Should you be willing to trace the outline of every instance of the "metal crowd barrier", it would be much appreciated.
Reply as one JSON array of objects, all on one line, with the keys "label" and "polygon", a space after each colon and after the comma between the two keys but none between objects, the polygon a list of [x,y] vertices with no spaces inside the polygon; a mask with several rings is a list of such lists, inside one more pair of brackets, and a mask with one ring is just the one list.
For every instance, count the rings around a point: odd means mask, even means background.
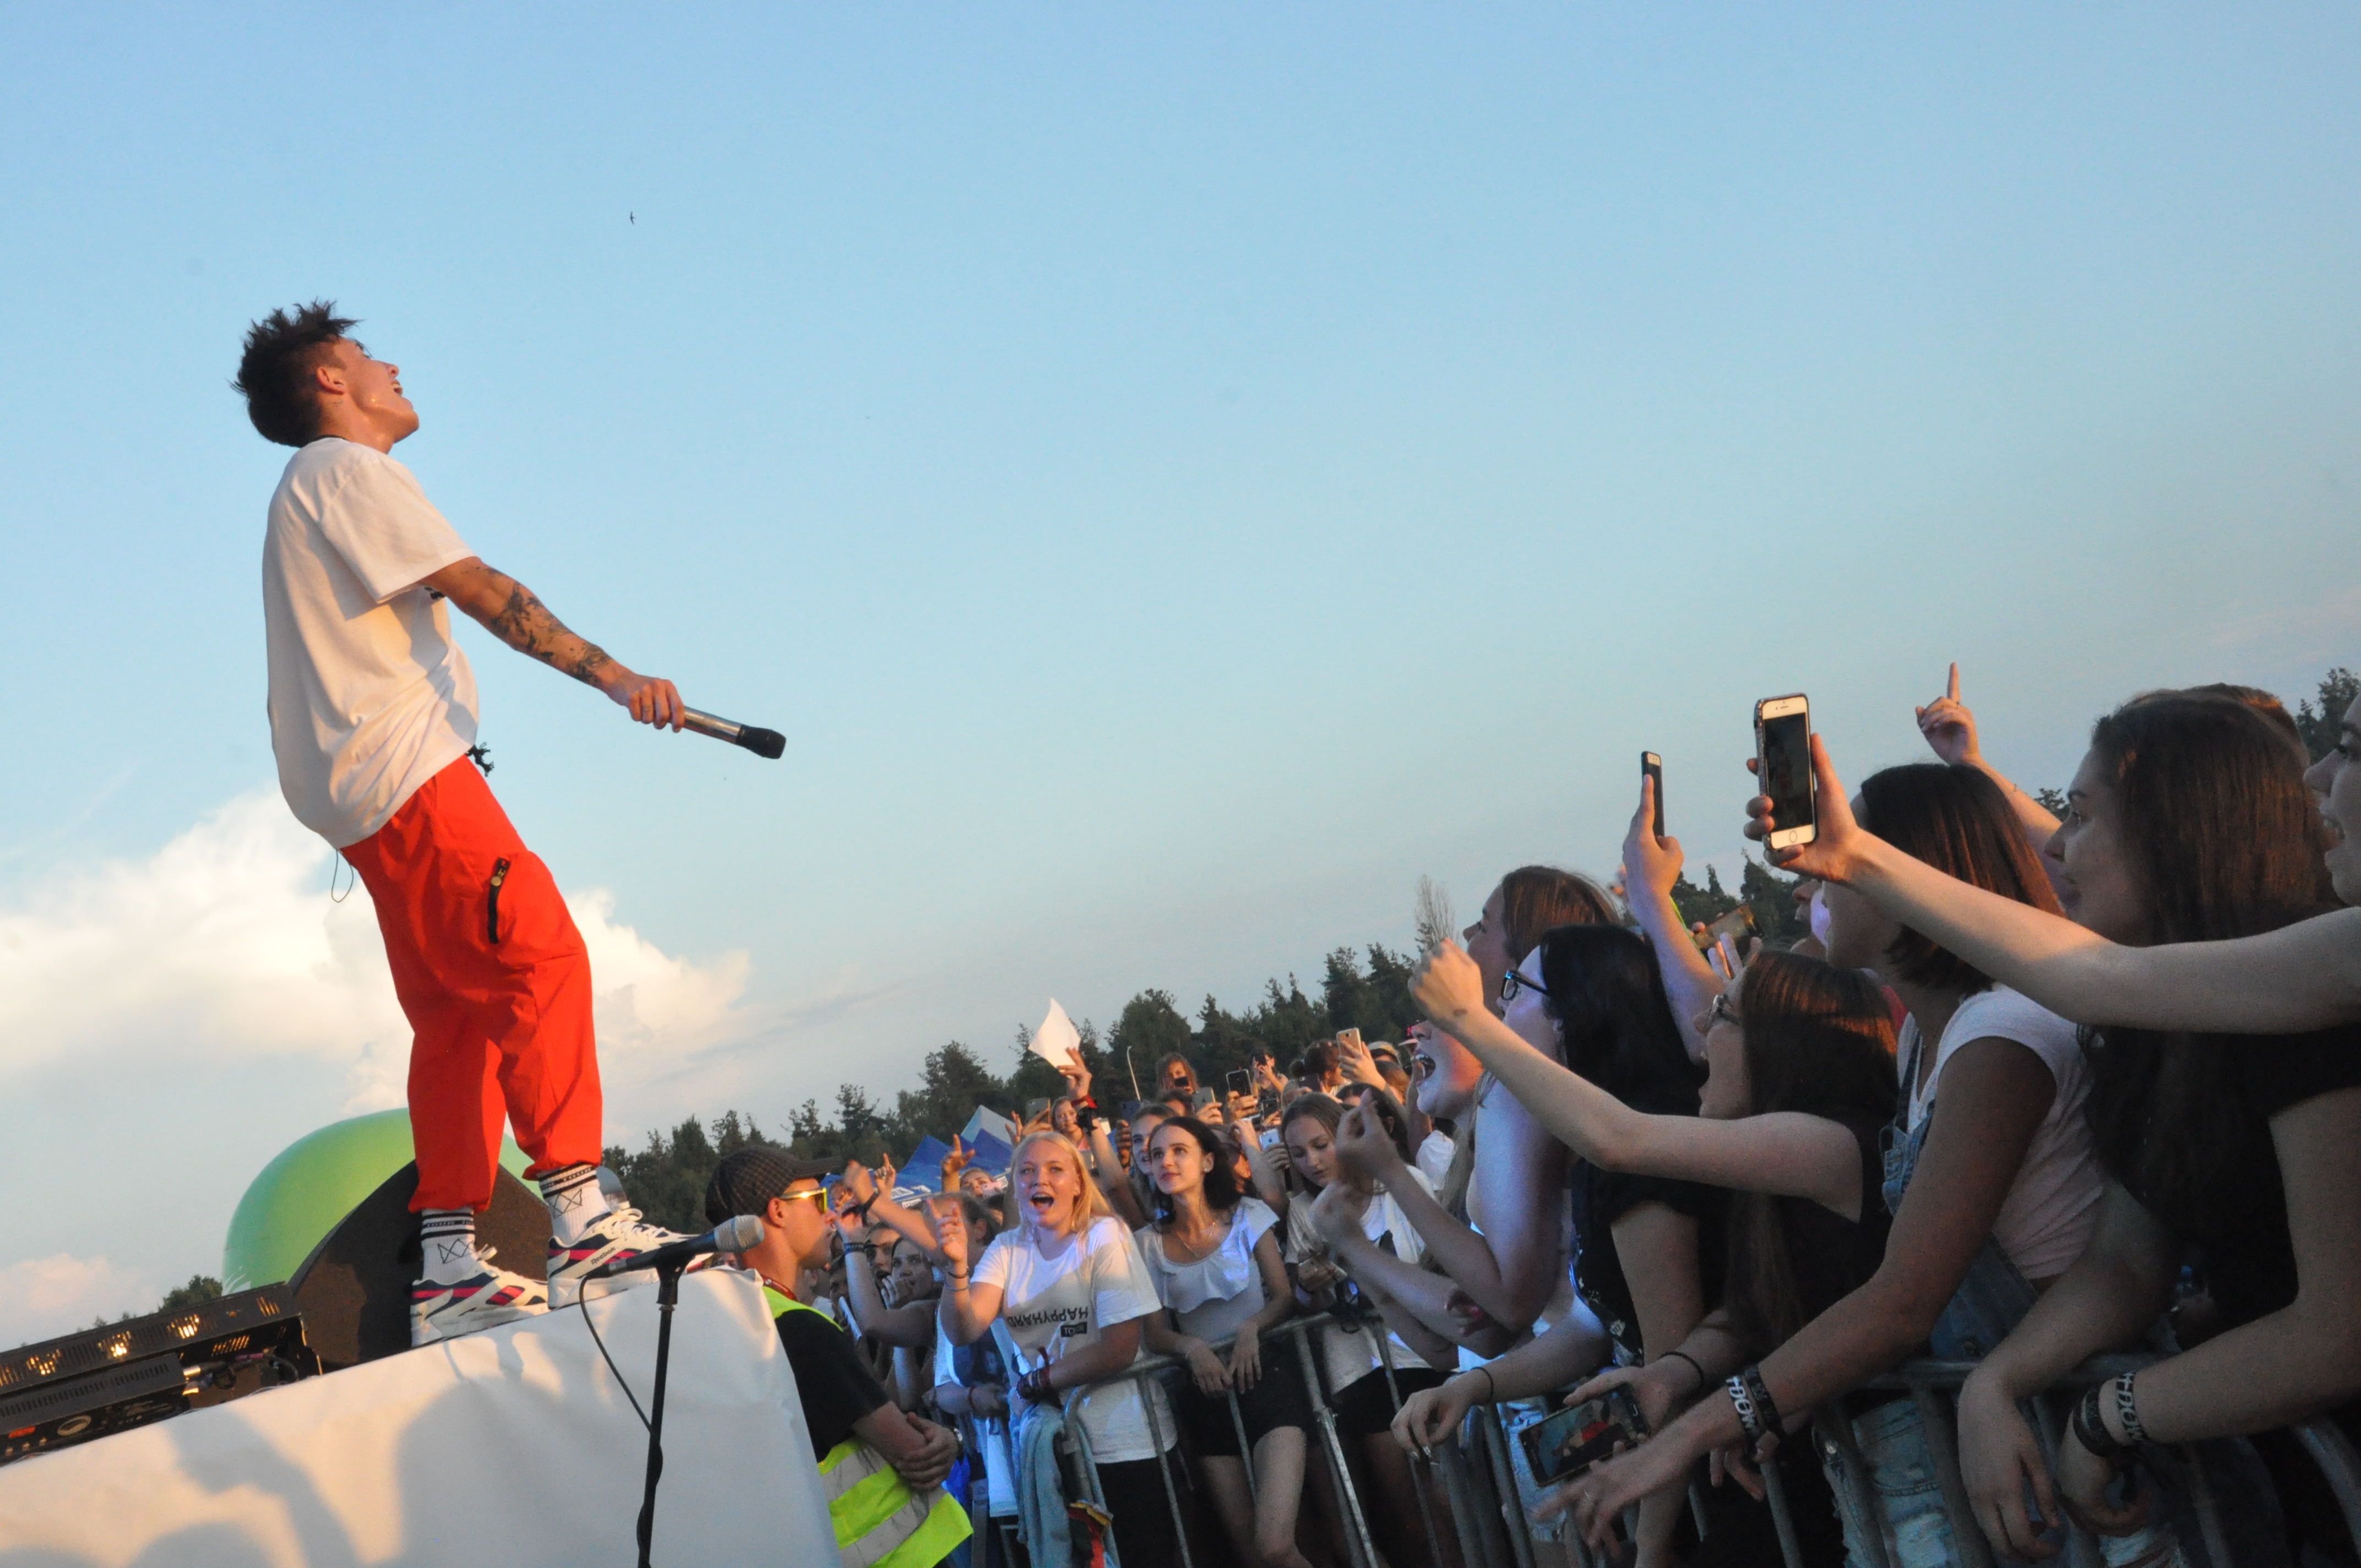
[{"label": "metal crowd barrier", "polygon": [[[1429,1455],[1409,1455],[1420,1514],[1440,1568],[1442,1542],[1431,1500],[1430,1477],[1441,1486],[1450,1515],[1450,1536],[1462,1568],[1536,1568],[1536,1548],[1523,1511],[1497,1405],[1475,1408],[1457,1444],[1444,1443]],[[1953,1396],[1977,1364],[1920,1359],[1867,1385],[1904,1393],[1918,1405],[1938,1474],[1943,1505],[1962,1568],[1999,1568],[1970,1508],[1957,1453]],[[1323,1314],[1287,1321],[1265,1337],[1291,1339],[1315,1418],[1314,1438],[1345,1517],[1345,1544],[1353,1568],[1414,1568],[1398,1552],[1380,1557],[1356,1483],[1312,1334],[1347,1321]],[[2339,1428],[2323,1420],[2288,1429],[2325,1478],[2361,1552],[2361,1455]],[[2071,1403],[2059,1398],[2159,1359],[2152,1356],[2103,1356],[2081,1365],[2033,1400],[2036,1435],[2053,1467]],[[1821,1408],[1800,1432],[1843,1459],[1844,1480],[1858,1517],[1883,1521],[1851,1423],[1832,1408]],[[2191,1502],[2211,1568],[2237,1568],[2238,1558],[2200,1452],[2215,1444],[2170,1445],[2189,1480]],[[1148,1357],[1122,1371],[1066,1392],[1136,1382],[1159,1453],[1170,1453],[1152,1382],[1186,1365],[1172,1357]],[[1761,1467],[1784,1568],[1826,1568],[1804,1563],[1778,1465]],[[1197,1568],[1186,1517],[1169,1462],[1159,1467],[1183,1568]],[[1079,1421],[1060,1417],[1091,1502],[1104,1509],[1087,1437]],[[2097,1537],[2069,1519],[2064,1563],[2070,1568],[2105,1568]],[[1396,1409],[1401,1404],[1389,1342],[1381,1320],[1350,1320],[1350,1327],[1374,1335]],[[1250,1493],[1258,1506],[1259,1491],[1235,1392],[1228,1399]],[[1888,1531],[1869,1535],[1870,1568],[1897,1568]],[[1569,1530],[1558,1549],[1585,1568],[1602,1563]],[[1702,1534],[1706,1511],[1692,1487],[1693,1516]],[[977,1568],[999,1562],[995,1555],[978,1559]]]}]

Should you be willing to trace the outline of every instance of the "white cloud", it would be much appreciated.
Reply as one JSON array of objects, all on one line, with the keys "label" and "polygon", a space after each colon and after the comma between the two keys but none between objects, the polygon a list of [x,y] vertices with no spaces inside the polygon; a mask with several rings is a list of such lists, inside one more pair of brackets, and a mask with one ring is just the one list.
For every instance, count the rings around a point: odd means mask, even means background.
[{"label": "white cloud", "polygon": [[0,1347],[12,1347],[58,1336],[85,1328],[101,1316],[110,1318],[151,1308],[162,1294],[143,1274],[120,1268],[104,1256],[82,1258],[61,1253],[0,1267]]},{"label": "white cloud", "polygon": [[[159,1179],[147,1163],[194,1157],[222,1168],[200,1184],[238,1190],[280,1146],[252,1146],[236,1130],[251,1124],[257,1082],[305,1100],[286,1107],[297,1127],[403,1103],[409,1040],[366,889],[330,902],[328,848],[293,820],[273,789],[235,798],[150,855],[54,876],[0,903],[0,1101],[38,1115],[62,1082],[104,1085],[108,1123],[124,1128],[170,1122],[191,1129],[191,1146],[173,1157],[152,1146],[118,1150],[98,1181]],[[594,889],[567,894],[590,954],[611,1141],[633,1140],[646,1120],[737,1086],[738,1045],[759,1033],[763,1020],[741,1003],[751,967],[743,952],[702,961],[668,954],[617,918],[614,895]],[[23,1197],[100,1214],[100,1194],[38,1163],[11,1175],[60,1188]],[[38,1267],[94,1269],[68,1257],[43,1259]],[[228,1213],[195,1222],[216,1237]],[[18,1235],[18,1247],[43,1250],[44,1237]]]}]

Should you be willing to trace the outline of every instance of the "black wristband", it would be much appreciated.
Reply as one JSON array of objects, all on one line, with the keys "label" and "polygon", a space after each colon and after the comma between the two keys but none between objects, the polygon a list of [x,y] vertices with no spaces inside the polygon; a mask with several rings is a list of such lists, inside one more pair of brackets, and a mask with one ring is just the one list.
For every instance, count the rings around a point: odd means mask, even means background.
[{"label": "black wristband", "polygon": [[1699,1393],[1710,1383],[1700,1364],[1693,1357],[1677,1349],[1665,1352],[1660,1359],[1677,1359],[1688,1365],[1697,1374]]},{"label": "black wristband", "polygon": [[2112,1464],[2120,1464],[2126,1446],[2118,1442],[2107,1432],[2103,1420],[2101,1408],[2104,1384],[2089,1388],[2076,1408],[2070,1425],[2075,1439],[2092,1455]]},{"label": "black wristband", "polygon": [[1783,1422],[1760,1371],[1759,1365],[1751,1365],[1743,1368],[1740,1376],[1744,1380],[1754,1403],[1764,1433],[1775,1437],[1782,1435]]},{"label": "black wristband", "polygon": [[1759,1441],[1763,1431],[1763,1424],[1752,1392],[1742,1376],[1733,1376],[1726,1381],[1724,1387],[1740,1421],[1743,1435],[1751,1442]]}]

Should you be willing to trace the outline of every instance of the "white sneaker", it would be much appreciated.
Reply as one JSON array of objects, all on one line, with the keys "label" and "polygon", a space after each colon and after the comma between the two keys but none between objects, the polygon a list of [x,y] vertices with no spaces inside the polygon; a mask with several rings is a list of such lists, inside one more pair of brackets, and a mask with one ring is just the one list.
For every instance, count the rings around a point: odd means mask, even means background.
[{"label": "white sneaker", "polygon": [[561,1245],[553,1236],[548,1248],[547,1286],[551,1305],[561,1308],[654,1282],[653,1271],[637,1271],[586,1283],[583,1277],[603,1265],[631,1258],[686,1236],[643,1222],[637,1209],[620,1205],[592,1221],[571,1246]]},{"label": "white sneaker", "polygon": [[548,1310],[549,1296],[543,1284],[493,1265],[494,1248],[477,1248],[474,1253],[479,1270],[461,1282],[447,1285],[423,1278],[414,1282],[411,1308],[411,1335],[413,1347],[461,1336]]}]

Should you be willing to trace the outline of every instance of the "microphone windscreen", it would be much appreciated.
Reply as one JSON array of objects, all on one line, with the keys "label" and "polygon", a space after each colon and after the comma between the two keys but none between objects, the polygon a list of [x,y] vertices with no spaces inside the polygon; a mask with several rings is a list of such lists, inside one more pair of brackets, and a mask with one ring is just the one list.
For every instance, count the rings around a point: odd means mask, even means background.
[{"label": "microphone windscreen", "polygon": [[776,760],[783,756],[786,740],[782,733],[771,729],[750,726],[743,727],[738,743],[763,759]]},{"label": "microphone windscreen", "polygon": [[741,1215],[725,1222],[714,1230],[718,1251],[734,1254],[741,1254],[763,1244],[765,1229],[758,1218],[749,1215]]}]

